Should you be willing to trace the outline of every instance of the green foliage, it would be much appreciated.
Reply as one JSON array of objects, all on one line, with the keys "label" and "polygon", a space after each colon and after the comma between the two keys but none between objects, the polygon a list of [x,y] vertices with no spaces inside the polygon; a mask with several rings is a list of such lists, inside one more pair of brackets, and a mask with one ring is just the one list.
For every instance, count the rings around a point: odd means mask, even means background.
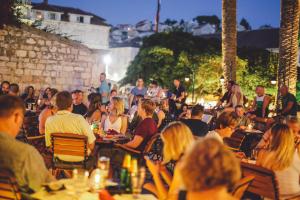
[{"label": "green foliage", "polygon": [[21,17],[21,13],[18,0],[0,0],[0,28],[3,28],[4,25],[10,25],[19,26],[21,23],[20,19]]},{"label": "green foliage", "polygon": [[[134,84],[139,77],[143,78],[147,84],[152,79],[157,80],[162,86],[171,87],[174,77],[182,80],[191,94],[193,82],[193,74],[195,74],[195,93],[196,97],[211,96],[219,96],[221,92],[221,86],[220,79],[223,72],[222,67],[221,44],[218,40],[212,39],[205,39],[193,36],[191,34],[182,32],[171,32],[169,33],[161,33],[155,34],[145,39],[142,48],[127,70],[126,76],[122,81],[123,84]],[[242,88],[245,95],[252,99],[254,95],[256,85],[263,85],[267,87],[267,91],[271,94],[275,94],[275,90],[270,84],[270,80],[272,80],[276,71],[277,62],[275,56],[266,51],[255,50],[251,49],[241,49],[237,52],[240,58],[237,58],[237,79]],[[189,81],[185,82],[185,78],[189,78]]]},{"label": "green foliage", "polygon": [[249,23],[245,18],[242,18],[240,22],[241,27],[242,26],[247,30],[252,30],[252,28]]},{"label": "green foliage", "polygon": [[193,19],[193,20],[197,21],[199,25],[207,24],[208,23],[214,25],[216,25],[217,30],[220,30],[221,20],[215,15],[211,16],[198,16]]}]

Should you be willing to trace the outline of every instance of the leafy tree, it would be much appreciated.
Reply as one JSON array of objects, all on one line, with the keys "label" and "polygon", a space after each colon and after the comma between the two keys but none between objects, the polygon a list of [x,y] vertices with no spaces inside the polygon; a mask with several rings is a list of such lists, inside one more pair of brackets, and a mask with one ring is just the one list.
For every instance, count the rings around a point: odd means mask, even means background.
[{"label": "leafy tree", "polygon": [[4,25],[11,25],[18,26],[21,24],[20,19],[20,14],[21,16],[20,10],[18,7],[19,2],[16,0],[0,0],[0,28],[3,28]]},{"label": "leafy tree", "polygon": [[[183,81],[186,77],[190,79],[185,84],[190,94],[192,90],[192,83],[193,73],[195,73],[195,96],[198,97],[202,96],[214,98],[220,95],[221,91],[221,86],[220,79],[222,75],[222,71],[221,46],[220,41],[213,39],[205,39],[190,35],[192,34],[181,32],[171,32],[167,33],[158,33],[144,39],[143,45],[140,51],[127,70],[126,76],[122,81],[123,84],[134,84],[139,77],[143,78],[147,84],[152,79],[156,80],[163,86],[172,87],[172,79],[177,78]],[[258,84],[266,86],[269,93],[274,94],[274,90],[270,83],[275,73],[278,62],[275,57],[266,51],[253,49],[240,49],[237,53],[241,57],[237,59],[237,81],[241,86],[246,96],[252,99],[254,95],[255,88]]]},{"label": "leafy tree", "polygon": [[176,20],[166,19],[164,23],[165,24],[169,26],[172,26],[176,24],[178,22]]},{"label": "leafy tree", "polygon": [[213,16],[198,16],[193,19],[193,20],[198,22],[199,25],[207,24],[208,23],[216,26],[217,30],[218,30],[222,29],[220,28],[221,20],[215,15],[211,15]]},{"label": "leafy tree", "polygon": [[252,28],[249,23],[245,18],[242,18],[240,22],[240,25],[244,27],[246,31],[247,30],[252,30]]}]

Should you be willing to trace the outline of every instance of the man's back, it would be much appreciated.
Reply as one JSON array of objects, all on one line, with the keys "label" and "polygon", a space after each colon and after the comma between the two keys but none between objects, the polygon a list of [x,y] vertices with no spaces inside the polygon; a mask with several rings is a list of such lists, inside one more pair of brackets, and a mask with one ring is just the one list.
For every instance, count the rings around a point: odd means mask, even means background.
[{"label": "man's back", "polygon": [[36,149],[29,145],[16,140],[11,136],[0,132],[0,166],[8,169],[12,171],[16,177],[18,183],[23,191],[28,192],[29,187],[32,190],[36,191],[40,189],[41,185],[52,180],[53,179],[50,174],[46,168],[42,157]]},{"label": "man's back", "polygon": [[[46,144],[47,147],[51,146],[51,133],[69,133],[74,134],[83,135],[87,136],[88,140],[88,144],[92,144],[95,140],[95,137],[88,123],[81,115],[75,114],[65,110],[61,111],[58,111],[55,115],[48,118],[46,122],[45,136]],[[73,159],[63,159],[62,157],[62,160],[69,161],[81,161],[82,159],[75,158],[75,160]]]},{"label": "man's back", "polygon": [[186,124],[191,130],[194,136],[203,137],[208,133],[209,129],[208,125],[204,122],[199,119],[183,119],[182,122]]}]

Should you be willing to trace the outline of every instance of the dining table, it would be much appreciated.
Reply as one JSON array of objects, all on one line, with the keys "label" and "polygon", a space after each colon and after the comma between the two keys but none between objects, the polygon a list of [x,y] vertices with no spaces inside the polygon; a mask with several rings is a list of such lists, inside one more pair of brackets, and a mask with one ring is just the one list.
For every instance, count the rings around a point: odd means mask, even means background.
[{"label": "dining table", "polygon": [[80,190],[79,194],[76,188],[68,186],[72,183],[73,179],[62,179],[44,185],[39,191],[30,195],[30,199],[35,200],[155,200],[157,199],[154,195],[150,194],[139,194],[137,198],[131,194],[123,193],[121,189],[118,193],[115,188],[113,192],[110,192],[110,187],[117,187],[118,183],[108,180],[107,183],[107,189],[102,190],[98,192],[93,192],[88,189],[85,190]]}]

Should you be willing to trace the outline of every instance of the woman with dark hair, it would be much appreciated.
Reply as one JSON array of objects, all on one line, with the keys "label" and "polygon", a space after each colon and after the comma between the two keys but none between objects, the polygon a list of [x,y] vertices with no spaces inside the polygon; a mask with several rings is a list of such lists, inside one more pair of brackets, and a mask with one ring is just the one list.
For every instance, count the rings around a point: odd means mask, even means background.
[{"label": "woman with dark hair", "polygon": [[48,106],[49,104],[50,106],[50,102],[52,98],[58,91],[57,89],[53,88],[46,88],[44,91],[42,98],[43,99],[39,99],[38,106],[39,104],[39,109],[42,110]]},{"label": "woman with dark hair", "polygon": [[34,95],[35,95],[35,91],[33,86],[29,86],[25,88],[24,92],[21,96],[21,97],[25,103],[26,105],[30,103],[35,103],[36,101],[36,99]]},{"label": "woman with dark hair", "polygon": [[89,104],[88,106],[88,110],[85,117],[86,117],[87,121],[91,124],[95,122],[100,122],[102,117],[101,107],[102,103],[102,99],[100,94],[96,93],[92,93],[88,95],[88,100]]},{"label": "woman with dark hair", "polygon": [[50,102],[51,103],[44,108],[46,109],[43,109],[39,116],[39,132],[42,136],[43,135],[45,134],[45,127],[46,121],[49,117],[54,115],[57,111],[57,107],[55,101],[56,103],[56,95],[55,95],[51,98]]}]

